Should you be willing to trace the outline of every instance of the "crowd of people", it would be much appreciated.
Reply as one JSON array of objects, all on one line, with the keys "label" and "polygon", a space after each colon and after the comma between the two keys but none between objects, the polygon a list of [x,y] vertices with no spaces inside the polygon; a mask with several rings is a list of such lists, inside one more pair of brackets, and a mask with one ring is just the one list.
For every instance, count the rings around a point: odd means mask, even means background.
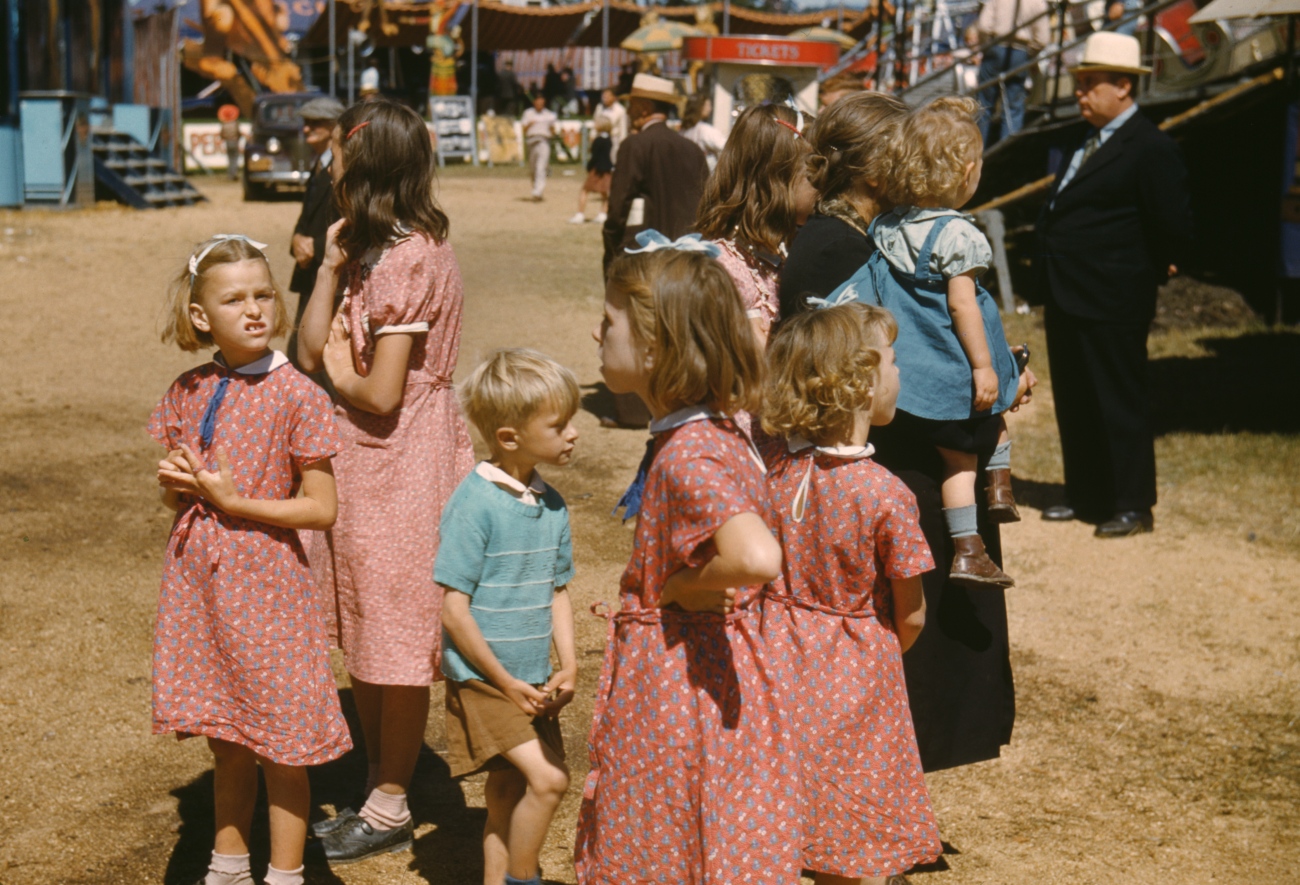
[{"label": "crowd of people", "polygon": [[[1004,413],[1030,400],[1035,382],[1024,352],[1010,347],[980,277],[990,263],[988,241],[960,210],[979,186],[982,148],[975,101],[945,97],[913,110],[891,96],[858,90],[811,117],[785,105],[755,105],[739,114],[712,171],[700,146],[665,125],[677,101],[670,82],[643,73],[630,83],[629,136],[611,146],[602,315],[593,332],[605,385],[623,404],[611,422],[650,425],[646,454],[619,505],[637,523],[597,685],[574,853],[579,882],[795,883],[806,869],[820,885],[885,880],[938,857],[942,848],[923,773],[996,756],[1014,716],[997,526],[1018,520]],[[454,777],[487,772],[483,875],[487,885],[540,885],[539,853],[570,780],[557,717],[574,697],[573,540],[563,499],[536,470],[572,460],[580,398],[574,374],[543,354],[503,345],[455,387],[463,293],[447,217],[434,198],[435,161],[423,119],[399,104],[312,107],[307,123],[330,131],[318,167],[337,220],[293,238],[304,290],[291,360],[270,345],[294,325],[260,243],[238,234],[202,242],[174,281],[164,341],[218,353],[171,385],[148,426],[165,451],[157,473],[164,503],[176,512],[165,560],[154,653],[154,731],[206,738],[213,754],[216,834],[206,885],[247,885],[258,766],[266,777],[271,843],[267,885],[301,885],[306,845],[334,864],[409,849],[415,832],[407,797],[428,718],[431,684],[444,680],[448,759]],[[1080,281],[1117,237],[1157,268],[1128,285],[1154,285],[1184,254],[1177,205],[1151,227],[1144,188],[1180,185],[1177,150],[1132,108],[1133,67],[1101,46],[1075,74],[1091,132],[1062,171],[1045,210],[1050,346],[1084,362],[1107,342],[1131,357],[1145,301],[1116,321],[1092,315]],[[1134,470],[1114,462],[1104,426],[1085,452],[1067,450],[1067,480],[1086,463],[1088,507],[1145,507],[1104,537],[1150,529],[1150,498],[1124,496]],[[355,804],[312,826],[306,767],[341,757],[359,736],[369,765]],[[330,647],[342,648],[361,733],[349,734],[329,666]],[[476,464],[467,424],[476,427],[489,456]],[[1075,397],[1099,381],[1076,364]],[[1112,421],[1107,409],[1060,424]],[[1104,209],[1109,226],[1076,232]],[[323,373],[330,394],[303,373]]]}]

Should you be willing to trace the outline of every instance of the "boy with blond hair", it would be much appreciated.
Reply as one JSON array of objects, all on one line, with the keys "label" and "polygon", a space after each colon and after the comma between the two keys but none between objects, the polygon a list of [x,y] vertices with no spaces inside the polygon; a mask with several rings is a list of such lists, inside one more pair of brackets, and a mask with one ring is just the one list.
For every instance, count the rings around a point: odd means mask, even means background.
[{"label": "boy with blond hair", "polygon": [[[578,435],[571,422],[579,406],[579,389],[572,372],[539,353],[518,348],[493,352],[460,388],[465,412],[492,452],[459,486],[444,511],[434,579],[446,591],[441,621],[445,630],[442,665],[446,680],[447,735],[451,773],[458,777],[487,771],[484,880],[487,885],[540,885],[539,854],[552,818],[570,783],[557,714],[573,697],[577,670],[572,609],[566,586],[574,574],[568,517],[564,501],[535,471],[538,464],[566,465]],[[560,667],[552,675],[550,652],[553,643]]]}]

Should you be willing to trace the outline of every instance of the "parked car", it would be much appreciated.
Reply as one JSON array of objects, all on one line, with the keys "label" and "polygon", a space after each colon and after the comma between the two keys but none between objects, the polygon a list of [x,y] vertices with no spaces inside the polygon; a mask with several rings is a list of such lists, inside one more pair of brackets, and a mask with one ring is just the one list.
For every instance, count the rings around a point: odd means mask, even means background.
[{"label": "parked car", "polygon": [[304,190],[315,158],[303,139],[303,122],[297,111],[309,100],[320,97],[320,93],[289,93],[285,94],[268,94],[258,97],[255,102],[251,134],[245,141],[243,187],[245,200],[265,199],[272,191]]}]

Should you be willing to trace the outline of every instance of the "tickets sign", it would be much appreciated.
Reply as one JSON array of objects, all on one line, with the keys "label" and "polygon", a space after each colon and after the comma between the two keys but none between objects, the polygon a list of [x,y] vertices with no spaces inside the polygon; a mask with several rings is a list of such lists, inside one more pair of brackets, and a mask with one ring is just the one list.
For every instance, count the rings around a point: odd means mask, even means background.
[{"label": "tickets sign", "polygon": [[708,36],[684,38],[682,55],[685,60],[720,63],[824,68],[834,65],[839,59],[840,47],[832,42],[762,38]]}]

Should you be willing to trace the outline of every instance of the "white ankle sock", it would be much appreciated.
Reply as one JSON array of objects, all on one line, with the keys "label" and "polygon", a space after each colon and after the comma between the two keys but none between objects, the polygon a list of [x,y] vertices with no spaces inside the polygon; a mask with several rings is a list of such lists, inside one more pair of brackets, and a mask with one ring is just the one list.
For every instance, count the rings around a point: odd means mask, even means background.
[{"label": "white ankle sock", "polygon": [[304,881],[304,867],[300,865],[296,870],[288,871],[280,870],[270,866],[264,879],[265,885],[303,885]]},{"label": "white ankle sock", "polygon": [[390,830],[404,825],[412,819],[408,809],[406,793],[390,794],[376,788],[370,794],[365,805],[359,812],[360,816],[375,829]]},{"label": "white ankle sock", "polygon": [[211,856],[209,870],[205,880],[205,885],[255,885],[250,870],[250,858],[249,854],[237,855],[225,855],[219,854],[214,851]]}]

